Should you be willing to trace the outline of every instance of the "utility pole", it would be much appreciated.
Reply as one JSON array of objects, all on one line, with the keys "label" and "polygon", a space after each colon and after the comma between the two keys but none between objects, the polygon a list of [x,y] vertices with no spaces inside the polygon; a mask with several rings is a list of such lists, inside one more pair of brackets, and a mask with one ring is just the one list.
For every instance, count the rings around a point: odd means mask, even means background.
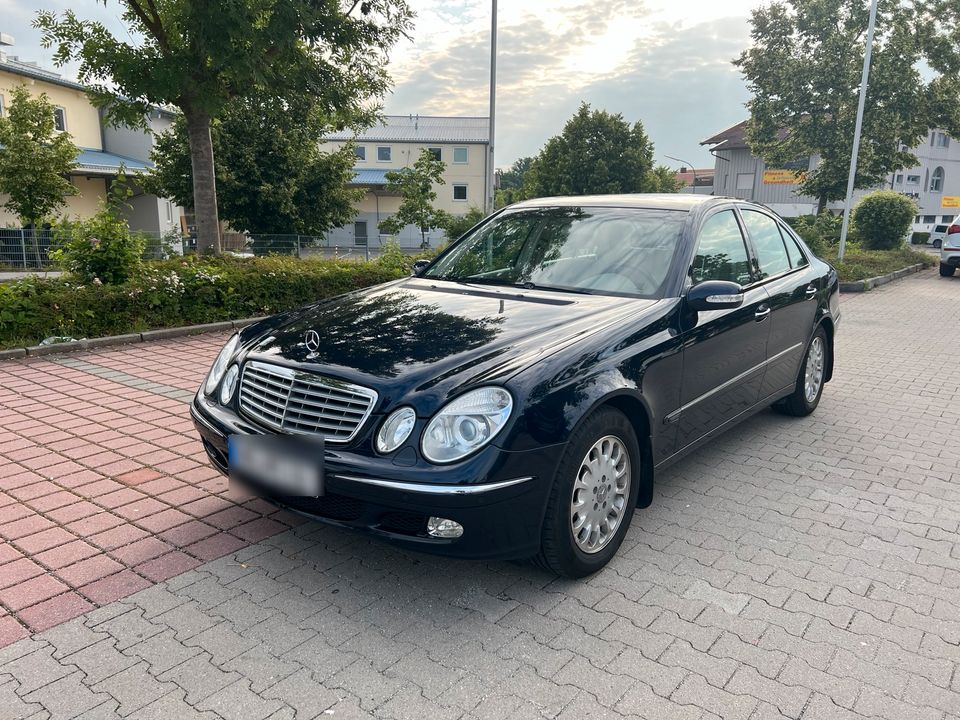
[{"label": "utility pole", "polygon": [[488,177],[486,179],[487,189],[484,209],[487,214],[492,213],[494,208],[495,194],[495,151],[494,147],[495,137],[496,74],[497,36],[497,0],[492,0],[491,45],[489,100],[489,136],[487,172]]},{"label": "utility pole", "polygon": [[841,262],[844,257],[856,174],[864,111],[868,85],[872,50],[878,5],[878,0],[872,0],[869,17],[861,85],[855,127],[842,226],[838,254],[838,258]]}]

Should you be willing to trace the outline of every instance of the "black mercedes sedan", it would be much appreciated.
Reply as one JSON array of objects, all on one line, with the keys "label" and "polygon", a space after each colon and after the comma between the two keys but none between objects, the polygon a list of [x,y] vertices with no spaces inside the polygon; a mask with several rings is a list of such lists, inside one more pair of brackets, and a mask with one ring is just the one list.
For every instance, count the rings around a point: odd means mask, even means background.
[{"label": "black mercedes sedan", "polygon": [[814,255],[788,225],[765,207],[734,199],[687,195],[624,195],[541,199],[516,204],[488,218],[408,278],[329,299],[252,324],[226,342],[192,404],[192,414],[211,460],[220,470],[275,503],[326,523],[356,528],[410,548],[471,558],[533,558],[560,574],[576,578],[597,571],[615,554],[628,529],[634,509],[652,503],[655,473],[726,429],[770,405],[792,416],[813,413],[832,374],[834,337],[840,317],[837,272]]}]

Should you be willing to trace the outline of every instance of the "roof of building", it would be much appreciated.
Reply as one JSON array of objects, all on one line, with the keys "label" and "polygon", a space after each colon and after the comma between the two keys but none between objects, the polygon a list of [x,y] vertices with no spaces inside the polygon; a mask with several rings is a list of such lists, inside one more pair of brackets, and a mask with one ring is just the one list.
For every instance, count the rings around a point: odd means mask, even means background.
[{"label": "roof of building", "polygon": [[706,168],[690,169],[685,167],[675,173],[675,176],[686,186],[692,185],[696,181],[699,186],[712,184],[715,174],[715,167]]},{"label": "roof of building", "polygon": [[354,179],[348,183],[351,185],[358,186],[378,186],[387,184],[386,173],[389,170],[374,168],[354,168]]},{"label": "roof of building", "polygon": [[77,166],[73,172],[82,174],[86,173],[104,175],[115,175],[119,170],[121,166],[129,173],[133,173],[152,170],[154,166],[153,163],[116,154],[88,148],[81,148],[76,158]]},{"label": "roof of building", "polygon": [[382,122],[362,132],[355,134],[351,129],[330,134],[325,139],[342,141],[355,139],[362,142],[442,142],[485,143],[489,142],[489,119],[485,117],[451,117],[408,115],[386,115]]},{"label": "roof of building", "polygon": [[714,145],[713,150],[730,150],[742,148],[747,148],[746,137],[747,121],[743,121],[701,142],[700,145]]}]

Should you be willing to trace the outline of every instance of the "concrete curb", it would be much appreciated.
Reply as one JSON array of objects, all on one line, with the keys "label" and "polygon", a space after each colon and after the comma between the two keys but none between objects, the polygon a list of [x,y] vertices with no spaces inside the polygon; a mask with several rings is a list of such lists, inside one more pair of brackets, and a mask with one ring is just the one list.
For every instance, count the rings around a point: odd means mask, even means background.
[{"label": "concrete curb", "polygon": [[925,266],[921,262],[892,272],[884,275],[853,282],[840,282],[840,291],[843,293],[849,293],[864,292],[876,287],[883,285],[917,272],[921,271]]},{"label": "concrete curb", "polygon": [[211,332],[219,332],[242,328],[264,319],[265,316],[222,322],[161,329],[136,333],[79,340],[73,342],[15,348],[0,350],[0,361],[12,359],[68,353],[95,348],[107,347],[181,337]]}]

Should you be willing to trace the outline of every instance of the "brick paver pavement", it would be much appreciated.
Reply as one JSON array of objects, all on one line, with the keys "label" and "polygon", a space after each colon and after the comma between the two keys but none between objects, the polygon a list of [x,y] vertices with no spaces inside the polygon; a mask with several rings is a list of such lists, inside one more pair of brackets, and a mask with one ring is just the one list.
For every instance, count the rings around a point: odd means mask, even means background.
[{"label": "brick paver pavement", "polygon": [[[302,524],[0,649],[0,717],[273,718],[602,718],[697,719],[960,718],[960,452],[960,391],[954,378],[959,357],[960,283],[927,273],[864,295],[845,297],[835,379],[814,417],[794,420],[765,412],[660,476],[654,506],[638,513],[623,548],[608,568],[583,582],[560,581],[523,564],[458,562],[402,552],[366,538],[313,524]],[[136,361],[145,352],[164,369],[159,385],[191,390],[220,339],[205,338],[74,357],[145,378]],[[89,398],[100,397],[99,381],[45,363],[18,364],[14,373],[66,374],[86,392],[81,409],[47,394],[26,409],[44,422],[4,420],[17,436],[39,437],[51,418],[77,413],[109,427]],[[183,412],[161,402],[140,417],[177,437]],[[126,396],[116,394],[120,414],[134,415],[157,394]],[[16,542],[4,546],[0,577],[7,578],[23,551]],[[146,582],[138,564],[106,552],[101,562],[115,560]],[[71,578],[45,571],[36,591]],[[170,467],[167,477],[182,480],[182,469]],[[44,457],[27,451],[15,463]],[[43,477],[43,462],[25,468]],[[171,437],[153,439],[162,451]],[[198,460],[196,450],[176,456]]]}]

